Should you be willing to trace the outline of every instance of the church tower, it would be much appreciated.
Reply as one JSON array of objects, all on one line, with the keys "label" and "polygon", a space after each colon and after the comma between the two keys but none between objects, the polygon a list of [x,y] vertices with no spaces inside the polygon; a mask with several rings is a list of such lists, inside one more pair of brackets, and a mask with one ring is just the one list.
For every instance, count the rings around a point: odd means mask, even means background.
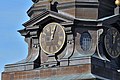
[{"label": "church tower", "polygon": [[64,0],[31,0],[33,1],[33,5],[31,7],[27,12],[27,13],[30,18],[28,21],[23,24],[24,28],[25,29],[18,30],[18,31],[21,35],[25,37],[25,41],[28,45],[28,55],[25,60],[24,58],[23,60],[16,63],[12,64],[5,65],[5,70],[2,74],[2,80],[120,80],[120,20],[119,7],[120,3],[119,0]]}]

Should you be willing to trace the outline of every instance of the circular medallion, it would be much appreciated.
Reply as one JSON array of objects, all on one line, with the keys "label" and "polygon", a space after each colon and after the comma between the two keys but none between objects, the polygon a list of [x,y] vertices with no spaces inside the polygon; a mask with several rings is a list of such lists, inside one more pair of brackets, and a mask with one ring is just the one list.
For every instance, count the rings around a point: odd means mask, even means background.
[{"label": "circular medallion", "polygon": [[60,51],[64,45],[65,41],[65,32],[63,26],[59,25],[61,24],[55,23],[49,23],[49,24],[45,26],[40,34],[40,44],[41,48],[45,53],[50,54],[54,54]]},{"label": "circular medallion", "polygon": [[89,51],[91,48],[92,43],[92,39],[89,33],[87,32],[85,32],[81,34],[80,41],[81,49],[84,51]]},{"label": "circular medallion", "polygon": [[104,42],[105,44],[105,48],[107,52],[109,55],[110,56],[113,58],[117,58],[120,54],[120,34],[117,29],[112,27],[113,28],[108,29],[106,34],[105,37]]}]

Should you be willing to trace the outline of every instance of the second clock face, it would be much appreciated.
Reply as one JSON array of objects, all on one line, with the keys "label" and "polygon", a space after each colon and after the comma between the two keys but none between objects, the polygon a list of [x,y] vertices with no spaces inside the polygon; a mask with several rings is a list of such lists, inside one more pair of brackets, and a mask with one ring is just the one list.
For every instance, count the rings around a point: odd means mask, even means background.
[{"label": "second clock face", "polygon": [[63,28],[64,27],[57,23],[50,23],[44,27],[43,30],[40,35],[40,45],[43,51],[48,54],[54,54],[58,52],[60,49],[61,51],[61,49],[63,46],[65,42],[65,32]]},{"label": "second clock face", "polygon": [[106,36],[105,37],[105,47],[108,54],[113,58],[115,58],[119,56],[120,54],[120,35],[117,29],[112,27],[113,28],[108,29],[107,32]]}]

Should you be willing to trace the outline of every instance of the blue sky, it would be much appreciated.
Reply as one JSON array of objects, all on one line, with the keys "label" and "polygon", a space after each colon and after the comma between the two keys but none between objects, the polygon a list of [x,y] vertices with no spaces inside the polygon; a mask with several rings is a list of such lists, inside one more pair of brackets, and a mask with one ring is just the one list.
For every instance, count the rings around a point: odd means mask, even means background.
[{"label": "blue sky", "polygon": [[27,47],[28,47],[24,40],[24,37],[23,37],[16,31],[24,28],[22,25],[25,21],[26,22],[29,18],[26,13],[27,11],[33,3],[32,4],[32,0],[0,0],[0,28],[0,73],[4,71],[4,66],[5,64],[9,64],[14,63],[21,60],[22,59],[26,58],[28,50]]}]

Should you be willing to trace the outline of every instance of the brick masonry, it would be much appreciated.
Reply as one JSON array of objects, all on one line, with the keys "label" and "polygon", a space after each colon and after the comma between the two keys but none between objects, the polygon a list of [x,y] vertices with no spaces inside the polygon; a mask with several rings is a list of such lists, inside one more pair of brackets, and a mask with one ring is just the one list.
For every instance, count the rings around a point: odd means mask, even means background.
[{"label": "brick masonry", "polygon": [[3,80],[39,80],[47,78],[49,78],[49,80],[52,80],[48,77],[60,77],[61,76],[62,77],[68,75],[75,74],[73,75],[78,74],[90,73],[91,71],[91,65],[89,64],[83,64],[85,65],[70,66],[66,67],[62,67],[48,68],[44,69],[46,68],[42,69],[36,69],[27,71],[23,71],[9,72],[3,72],[2,79]]}]

